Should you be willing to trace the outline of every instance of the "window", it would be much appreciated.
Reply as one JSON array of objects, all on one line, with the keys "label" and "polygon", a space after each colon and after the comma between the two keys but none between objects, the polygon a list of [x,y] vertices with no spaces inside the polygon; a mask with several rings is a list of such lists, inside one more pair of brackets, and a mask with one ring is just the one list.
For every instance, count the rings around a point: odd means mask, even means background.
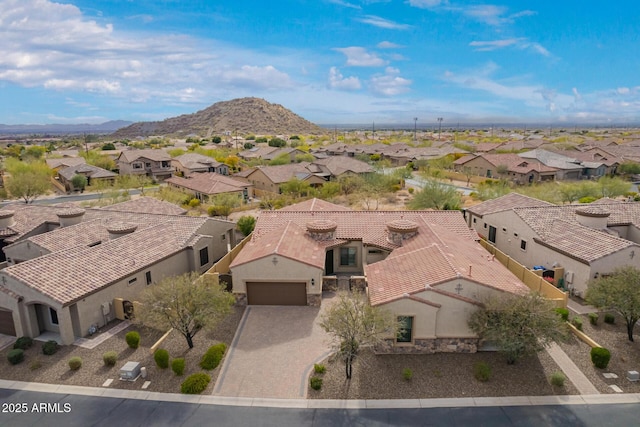
[{"label": "window", "polygon": [[148,270],[145,274],[146,280],[146,284],[149,285],[153,282],[152,281],[151,272],[149,271]]},{"label": "window", "polygon": [[382,254],[382,250],[376,249],[369,249],[368,253],[371,254]]},{"label": "window", "polygon": [[142,167],[143,167],[141,163],[133,163],[132,165],[133,169],[142,169]]},{"label": "window", "polygon": [[201,267],[209,263],[209,258],[208,247],[204,247],[206,248],[202,248],[199,252],[200,260],[200,265]]},{"label": "window", "polygon": [[399,316],[398,319],[399,327],[396,340],[399,343],[408,343],[412,342],[412,333],[413,317],[407,316]]},{"label": "window", "polygon": [[521,240],[521,242],[520,246],[521,250],[526,251],[527,242],[525,240]]},{"label": "window", "polygon": [[493,243],[495,244],[496,242],[496,228],[492,226],[489,226],[489,231],[488,240]]},{"label": "window", "polygon": [[151,164],[150,162],[146,162],[145,165],[147,168],[151,168]]},{"label": "window", "polygon": [[487,228],[487,223],[484,223],[483,228],[487,229],[485,228]]},{"label": "window", "polygon": [[52,324],[57,325],[59,324],[57,312],[56,310],[50,307],[49,306],[49,310],[51,321]]},{"label": "window", "polygon": [[128,281],[128,285],[130,286],[136,283],[134,282],[137,282],[137,278],[133,278]]},{"label": "window", "polygon": [[345,248],[340,248],[340,266],[356,266],[356,248],[352,247],[347,247]]},{"label": "window", "polygon": [[477,222],[477,218],[473,218],[473,223],[475,224]]}]

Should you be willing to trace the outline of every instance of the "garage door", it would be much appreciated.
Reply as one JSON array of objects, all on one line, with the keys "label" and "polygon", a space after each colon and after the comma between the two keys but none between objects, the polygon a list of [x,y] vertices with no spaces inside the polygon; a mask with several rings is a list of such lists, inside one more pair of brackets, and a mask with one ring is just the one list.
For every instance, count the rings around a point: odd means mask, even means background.
[{"label": "garage door", "polygon": [[10,335],[12,336],[16,336],[15,328],[12,313],[13,312],[0,309],[0,334]]},{"label": "garage door", "polygon": [[247,282],[247,297],[249,305],[307,305],[306,286],[305,282],[282,282],[278,283],[262,282]]}]

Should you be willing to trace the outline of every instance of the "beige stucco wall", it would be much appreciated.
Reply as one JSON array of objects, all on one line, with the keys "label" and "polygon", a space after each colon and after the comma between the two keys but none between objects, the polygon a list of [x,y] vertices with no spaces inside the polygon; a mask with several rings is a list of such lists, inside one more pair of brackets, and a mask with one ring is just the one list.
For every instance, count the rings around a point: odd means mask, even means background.
[{"label": "beige stucco wall", "polygon": [[[323,269],[296,261],[278,255],[274,255],[244,264],[232,267],[231,272],[233,279],[233,293],[238,294],[246,294],[246,282],[281,282],[288,281],[305,282],[307,285],[307,294],[321,295],[322,289],[322,283]],[[314,279],[315,286],[311,286],[311,279]],[[272,262],[275,256],[277,263]]]},{"label": "beige stucco wall", "polygon": [[[334,274],[339,273],[362,274],[363,270],[363,248],[362,241],[350,241],[349,243],[339,247],[333,249],[333,260]],[[341,248],[350,248],[348,247],[356,248],[356,262],[354,266],[340,266],[340,252]]]},{"label": "beige stucco wall", "polygon": [[23,240],[4,248],[3,249],[7,257],[8,265],[14,265],[16,261],[20,262],[36,258],[50,253],[50,251],[28,241]]}]

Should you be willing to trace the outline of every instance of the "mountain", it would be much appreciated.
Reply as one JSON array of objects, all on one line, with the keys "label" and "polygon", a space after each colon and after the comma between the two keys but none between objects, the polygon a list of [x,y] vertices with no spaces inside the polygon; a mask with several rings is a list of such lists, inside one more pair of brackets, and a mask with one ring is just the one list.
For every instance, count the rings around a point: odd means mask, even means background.
[{"label": "mountain", "polygon": [[123,127],[130,125],[133,122],[120,120],[106,122],[101,124],[52,124],[36,125],[32,124],[14,125],[6,125],[0,124],[0,135],[35,134],[63,135],[68,134],[78,134],[82,133],[101,134],[111,133]]},{"label": "mountain", "polygon": [[195,134],[205,137],[222,134],[226,132],[233,134],[237,131],[241,135],[252,133],[262,135],[295,134],[324,134],[325,130],[297,115],[279,104],[273,104],[258,98],[242,98],[216,103],[207,108],[192,114],[188,114],[153,122],[139,122],[118,130],[112,136],[116,138],[133,138],[141,136],[158,135],[179,135],[183,136]]}]

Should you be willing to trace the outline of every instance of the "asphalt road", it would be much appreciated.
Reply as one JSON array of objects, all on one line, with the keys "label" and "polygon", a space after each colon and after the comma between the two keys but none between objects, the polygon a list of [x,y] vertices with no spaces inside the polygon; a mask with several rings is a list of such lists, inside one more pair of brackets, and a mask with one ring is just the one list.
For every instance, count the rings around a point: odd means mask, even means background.
[{"label": "asphalt road", "polygon": [[[101,193],[74,193],[74,194],[49,197],[37,198],[30,203],[35,204],[52,204],[68,202],[74,202],[101,199],[105,195]],[[23,200],[5,200],[0,203],[0,207],[16,203],[23,203]],[[136,195],[140,194],[140,189],[128,189],[129,195]],[[146,188],[144,192],[155,191],[156,188]],[[124,189],[119,191],[125,191]]]},{"label": "asphalt road", "polygon": [[[204,405],[196,404],[33,392],[18,390],[0,389],[0,426],[62,426],[67,427],[106,426],[110,427],[149,426],[234,426],[368,426],[492,426],[561,426],[565,427],[618,426],[636,426],[640,417],[640,404],[622,404],[476,407],[413,409],[297,409]],[[27,411],[18,413],[18,407]]]}]

